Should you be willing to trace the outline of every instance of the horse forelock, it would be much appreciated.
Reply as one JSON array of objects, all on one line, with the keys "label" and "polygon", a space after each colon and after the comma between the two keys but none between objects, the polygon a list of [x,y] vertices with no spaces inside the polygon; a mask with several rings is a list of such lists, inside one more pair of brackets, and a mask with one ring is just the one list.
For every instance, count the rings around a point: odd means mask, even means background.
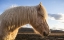
[{"label": "horse forelock", "polygon": [[47,20],[48,17],[47,12],[44,6],[42,6],[42,13],[45,19]]}]

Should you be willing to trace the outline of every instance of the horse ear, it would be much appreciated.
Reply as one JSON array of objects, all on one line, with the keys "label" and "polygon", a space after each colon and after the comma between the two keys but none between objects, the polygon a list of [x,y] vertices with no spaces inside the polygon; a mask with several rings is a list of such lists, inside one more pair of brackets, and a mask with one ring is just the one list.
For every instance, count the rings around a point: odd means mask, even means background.
[{"label": "horse ear", "polygon": [[40,2],[39,7],[40,9],[42,6],[42,2]]},{"label": "horse ear", "polygon": [[39,5],[42,5],[42,3],[41,1]]}]

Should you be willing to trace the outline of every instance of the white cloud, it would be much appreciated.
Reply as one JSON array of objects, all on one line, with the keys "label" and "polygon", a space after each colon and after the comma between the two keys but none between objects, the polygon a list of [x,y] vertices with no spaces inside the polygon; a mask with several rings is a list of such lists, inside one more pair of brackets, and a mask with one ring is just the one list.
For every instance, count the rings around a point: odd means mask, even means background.
[{"label": "white cloud", "polygon": [[14,4],[10,6],[6,9],[15,8],[13,7],[18,7],[18,5]]},{"label": "white cloud", "polygon": [[19,6],[15,4],[14,4],[12,5],[7,9],[13,8]]},{"label": "white cloud", "polygon": [[47,14],[49,15],[49,19],[59,21],[57,22],[61,22],[64,23],[64,14],[63,13],[60,13],[56,14]]},{"label": "white cloud", "polygon": [[[50,28],[54,30],[63,30],[64,31],[64,14],[63,13],[58,13],[58,14],[48,14],[49,16],[48,18],[49,18],[49,20],[52,20],[55,21],[54,23],[52,23],[53,25]],[[56,24],[55,22],[57,22]],[[54,23],[55,23],[55,24]]]},{"label": "white cloud", "polygon": [[55,18],[54,17],[50,17],[49,15],[48,19],[55,20]]},{"label": "white cloud", "polygon": [[28,24],[22,26],[20,27],[27,28],[32,28],[32,26]]},{"label": "white cloud", "polygon": [[51,27],[51,29],[56,30],[63,30],[64,32],[64,27],[62,23],[58,23],[56,24]]}]

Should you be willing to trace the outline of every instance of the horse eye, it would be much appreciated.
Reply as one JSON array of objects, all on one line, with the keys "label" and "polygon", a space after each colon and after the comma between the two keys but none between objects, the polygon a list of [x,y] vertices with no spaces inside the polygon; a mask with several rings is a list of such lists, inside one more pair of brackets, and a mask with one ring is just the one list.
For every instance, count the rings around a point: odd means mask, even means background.
[{"label": "horse eye", "polygon": [[40,12],[38,12],[38,16],[43,17],[44,17],[42,13]]},{"label": "horse eye", "polygon": [[39,14],[42,18],[44,16],[40,14]]}]

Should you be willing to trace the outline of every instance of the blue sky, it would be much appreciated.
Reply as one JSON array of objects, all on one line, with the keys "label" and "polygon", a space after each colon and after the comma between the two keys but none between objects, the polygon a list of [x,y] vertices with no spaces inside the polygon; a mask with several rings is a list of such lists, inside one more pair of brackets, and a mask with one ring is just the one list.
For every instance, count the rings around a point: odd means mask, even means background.
[{"label": "blue sky", "polygon": [[48,15],[49,15],[48,19],[47,23],[48,22],[50,28],[53,29],[64,29],[64,20],[63,22],[64,18],[63,20],[64,16],[64,0],[0,0],[0,14],[2,14],[5,10],[13,5],[16,6],[33,6],[38,5],[41,1],[43,6],[44,5],[47,11]]}]

